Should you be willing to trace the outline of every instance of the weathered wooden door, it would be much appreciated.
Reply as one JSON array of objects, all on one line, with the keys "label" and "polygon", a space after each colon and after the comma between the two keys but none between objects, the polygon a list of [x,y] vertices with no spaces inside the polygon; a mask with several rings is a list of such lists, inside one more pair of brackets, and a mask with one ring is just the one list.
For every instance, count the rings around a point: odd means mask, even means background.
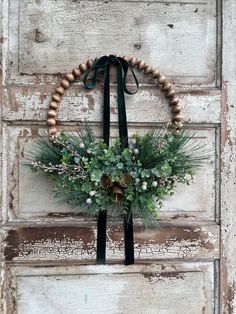
[{"label": "weathered wooden door", "polygon": [[[35,314],[82,313],[152,313],[165,314],[236,313],[236,302],[234,297],[236,256],[235,249],[236,216],[234,212],[236,190],[235,163],[236,45],[236,6],[234,0],[121,1],[27,0],[1,0],[1,45],[2,79],[1,156],[1,237],[2,241],[1,270],[1,313]],[[136,56],[159,68],[175,86],[182,103],[185,119],[190,128],[196,130],[196,138],[213,151],[212,156],[205,168],[199,172],[195,184],[188,188],[179,186],[177,193],[161,212],[161,230],[135,228],[135,245],[136,265],[123,267],[123,236],[122,225],[110,223],[107,236],[107,248],[108,266],[95,266],[96,221],[73,215],[69,206],[58,206],[51,193],[51,187],[43,177],[33,175],[22,164],[24,153],[38,136],[44,134],[46,110],[51,94],[60,78],[60,73],[65,73],[89,57],[116,52]],[[140,75],[139,80],[143,83],[137,95],[127,98],[127,109],[130,132],[142,130],[157,122],[164,123],[169,119],[166,100],[152,83]],[[102,96],[100,88],[86,93],[80,83],[67,90],[59,111],[60,124],[65,128],[76,128],[77,122],[86,118],[100,129]],[[112,121],[117,121],[117,106],[113,100],[112,111]]]}]

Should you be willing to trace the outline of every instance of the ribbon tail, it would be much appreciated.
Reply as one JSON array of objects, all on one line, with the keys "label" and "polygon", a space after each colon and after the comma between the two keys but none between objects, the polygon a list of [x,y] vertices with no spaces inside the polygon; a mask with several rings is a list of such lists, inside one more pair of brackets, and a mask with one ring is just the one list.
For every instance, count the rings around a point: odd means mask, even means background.
[{"label": "ribbon tail", "polygon": [[105,143],[109,146],[110,130],[110,65],[107,61],[106,67],[105,65],[104,80],[104,99],[103,118],[103,138]]},{"label": "ribbon tail", "polygon": [[[104,77],[104,97],[103,120],[103,138],[105,143],[109,146],[110,128],[110,65],[107,61],[105,68]],[[107,210],[100,210],[97,221],[97,264],[105,264],[106,262],[106,232],[107,214]]]},{"label": "ribbon tail", "polygon": [[[122,67],[118,65],[117,70],[117,84],[118,104],[118,108],[119,130],[119,134],[121,142],[123,148],[128,148],[128,133],[127,122],[125,102],[125,97],[124,93],[125,83],[123,79],[123,74]],[[125,265],[134,264],[134,250],[133,227],[133,219],[131,209],[131,204],[129,204],[128,210],[124,217],[124,230],[125,252]]]},{"label": "ribbon tail", "polygon": [[131,209],[129,206],[129,212],[125,215],[124,216],[124,230],[125,248],[125,265],[129,265],[134,264],[134,248],[133,229],[133,219]]},{"label": "ribbon tail", "polygon": [[118,106],[118,110],[119,130],[119,136],[121,140],[121,143],[123,148],[127,148],[128,146],[128,132],[127,123],[126,110],[125,103],[124,86],[122,70],[122,66],[118,66],[117,71],[117,86]]},{"label": "ribbon tail", "polygon": [[97,254],[96,261],[97,259],[97,264],[105,264],[106,262],[106,231],[107,215],[107,211],[105,210],[99,212],[97,220]]}]

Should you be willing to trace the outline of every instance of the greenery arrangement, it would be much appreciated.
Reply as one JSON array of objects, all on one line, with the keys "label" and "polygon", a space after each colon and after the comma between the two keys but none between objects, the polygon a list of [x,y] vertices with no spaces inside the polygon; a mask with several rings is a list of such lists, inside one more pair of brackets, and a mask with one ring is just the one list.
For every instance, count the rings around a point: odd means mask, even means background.
[{"label": "greenery arrangement", "polygon": [[93,131],[89,126],[85,125],[78,133],[68,133],[60,132],[52,144],[43,138],[38,140],[36,150],[30,154],[30,164],[33,171],[41,171],[53,180],[55,195],[75,207],[81,209],[92,216],[96,216],[100,210],[110,209],[110,213],[121,214],[127,213],[131,205],[132,214],[137,215],[146,222],[156,220],[159,208],[163,205],[163,201],[173,194],[177,183],[190,184],[196,171],[203,163],[206,158],[197,144],[193,140],[193,136],[183,129],[178,134],[173,134],[173,130],[168,128],[161,130],[154,129],[142,136],[136,135],[129,140],[129,148],[123,148],[119,139],[114,139],[110,148],[101,140],[96,140]]}]

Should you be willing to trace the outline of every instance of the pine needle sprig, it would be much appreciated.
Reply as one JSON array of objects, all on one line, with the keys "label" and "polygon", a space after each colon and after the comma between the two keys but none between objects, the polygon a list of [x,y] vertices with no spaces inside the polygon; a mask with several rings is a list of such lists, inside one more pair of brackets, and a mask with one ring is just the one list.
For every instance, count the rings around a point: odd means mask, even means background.
[{"label": "pine needle sprig", "polygon": [[[70,204],[75,211],[86,213],[91,216],[95,216],[102,210],[108,209],[113,216],[136,214],[147,224],[156,224],[159,209],[163,206],[163,202],[174,194],[175,188],[178,183],[189,184],[193,181],[193,176],[209,157],[205,150],[205,146],[199,144],[195,139],[195,135],[186,130],[175,134],[169,129],[162,130],[154,129],[142,136],[136,135],[130,140],[129,147],[124,149],[119,139],[115,139],[109,148],[102,140],[97,140],[90,125],[86,124],[77,132],[68,133],[62,132],[56,137],[54,143],[50,143],[44,138],[40,138],[27,156],[26,164],[34,171],[41,171],[54,182],[53,190],[60,203],[65,202]],[[118,186],[121,199],[121,203],[113,203],[118,198],[112,198],[113,186]],[[104,176],[113,182],[108,187],[104,187],[103,180]],[[129,178],[127,185],[123,185],[122,180],[127,179],[127,174]]]}]

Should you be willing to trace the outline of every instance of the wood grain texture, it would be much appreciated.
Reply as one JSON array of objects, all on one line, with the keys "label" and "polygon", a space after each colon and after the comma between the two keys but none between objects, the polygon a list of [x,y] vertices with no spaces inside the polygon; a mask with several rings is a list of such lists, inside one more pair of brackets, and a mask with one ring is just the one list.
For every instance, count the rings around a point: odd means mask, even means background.
[{"label": "wood grain texture", "polygon": [[[126,267],[118,266],[96,266],[72,267],[68,268],[62,267],[50,267],[44,268],[26,267],[16,267],[11,270],[11,275],[9,281],[13,289],[9,293],[9,304],[13,299],[17,300],[17,304],[15,308],[19,314],[30,314],[33,312],[37,314],[45,313],[45,309],[49,314],[64,313],[82,313],[86,314],[95,313],[113,314],[122,313],[126,314],[131,313],[144,314],[148,308],[148,313],[172,314],[189,313],[187,314],[213,313],[214,305],[212,302],[214,285],[213,263],[175,264],[161,263],[153,266],[139,265]],[[19,288],[15,291],[16,286]],[[66,296],[67,302],[64,301]]]},{"label": "wood grain texture", "polygon": [[[199,3],[193,2],[168,2],[168,5],[162,1],[147,2],[143,1],[133,2],[111,1],[107,2],[97,1],[72,1],[64,0],[56,3],[52,0],[46,2],[28,0],[24,1],[10,1],[10,29],[15,30],[11,34],[9,58],[11,66],[11,76],[14,81],[18,82],[28,75],[33,76],[62,73],[91,57],[118,52],[122,54],[136,55],[154,66],[160,67],[161,71],[174,79],[177,83],[186,84],[198,84],[215,85],[216,57],[216,5],[214,0]],[[13,16],[19,16],[19,25],[17,20]],[[33,78],[28,77],[27,79],[32,82]]]},{"label": "wood grain texture", "polygon": [[236,247],[235,243],[236,229],[236,218],[235,214],[236,202],[236,173],[235,169],[236,161],[236,131],[235,127],[236,115],[236,107],[235,109],[236,97],[235,91],[236,83],[236,40],[234,35],[236,26],[236,10],[235,1],[232,0],[223,2],[223,45],[222,90],[222,141],[222,182],[221,189],[222,193],[221,206],[222,215],[221,222],[222,241],[221,246],[222,251],[221,262],[221,307],[220,311],[224,314],[236,314],[236,273],[235,269],[236,261]]},{"label": "wood grain texture", "polygon": [[[3,260],[3,251],[2,226],[2,211],[0,208],[0,313],[5,313],[6,311],[6,291],[5,272]],[[4,12],[3,14],[4,4],[2,0],[0,3],[0,107],[1,109],[2,108],[2,104],[3,76],[2,59],[3,61],[3,51],[6,46],[6,40],[4,37],[3,23],[4,19]],[[0,203],[2,203],[2,158],[0,158]],[[2,144],[2,110],[0,109],[0,143]],[[4,145],[0,145],[0,154],[2,157],[3,153],[3,146]]]}]

